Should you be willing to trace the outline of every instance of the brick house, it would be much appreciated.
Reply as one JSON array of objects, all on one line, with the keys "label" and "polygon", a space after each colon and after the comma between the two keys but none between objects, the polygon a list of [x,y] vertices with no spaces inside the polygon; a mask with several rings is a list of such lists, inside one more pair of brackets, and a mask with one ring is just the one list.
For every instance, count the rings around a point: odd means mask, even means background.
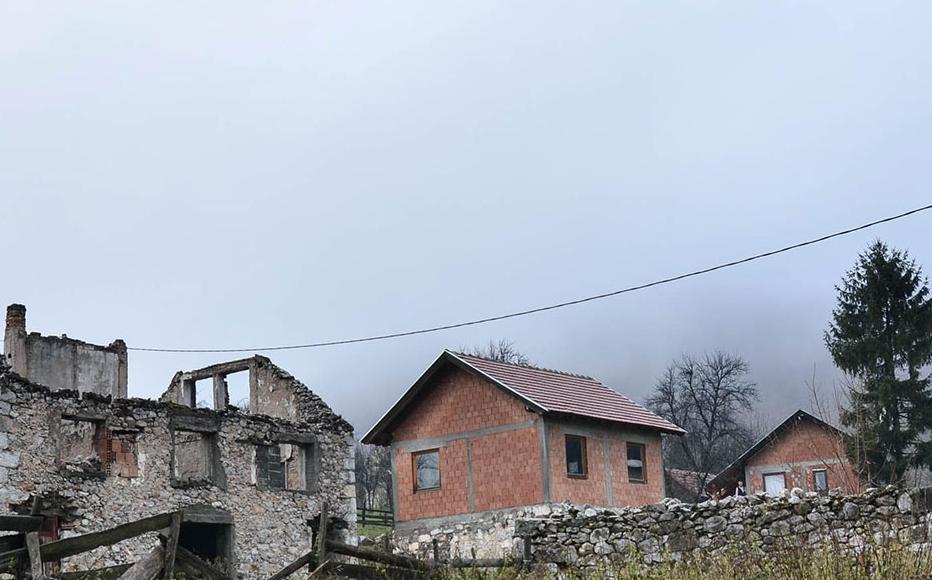
[{"label": "brick house", "polygon": [[364,437],[362,442],[392,447],[395,519],[400,522],[486,512],[497,509],[565,501],[606,506],[640,505],[656,502],[665,496],[661,446],[662,433],[681,435],[684,431],[592,378],[548,369],[504,363],[445,350]]},{"label": "brick house", "polygon": [[732,494],[738,481],[744,481],[748,493],[766,492],[770,495],[778,495],[782,490],[797,487],[805,491],[827,492],[832,489],[839,489],[848,494],[860,493],[861,484],[845,455],[843,434],[839,429],[802,410],[798,410],[753,445],[729,466],[710,481],[707,487],[710,491],[721,488],[726,494]]}]

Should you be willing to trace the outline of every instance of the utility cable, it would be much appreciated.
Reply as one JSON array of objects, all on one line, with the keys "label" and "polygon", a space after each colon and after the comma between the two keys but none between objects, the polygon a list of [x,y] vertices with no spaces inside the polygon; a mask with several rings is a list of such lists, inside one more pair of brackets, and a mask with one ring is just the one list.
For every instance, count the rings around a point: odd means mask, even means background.
[{"label": "utility cable", "polygon": [[678,275],[616,290],[572,300],[510,313],[462,322],[400,332],[362,337],[302,344],[253,348],[199,349],[128,347],[132,351],[174,353],[232,353],[292,350],[344,345],[385,340],[431,333],[477,325],[535,314],[608,298],[653,287],[667,284],[747,263],[823,242],[897,220],[932,209],[932,203],[909,211],[836,232],[755,255]]}]

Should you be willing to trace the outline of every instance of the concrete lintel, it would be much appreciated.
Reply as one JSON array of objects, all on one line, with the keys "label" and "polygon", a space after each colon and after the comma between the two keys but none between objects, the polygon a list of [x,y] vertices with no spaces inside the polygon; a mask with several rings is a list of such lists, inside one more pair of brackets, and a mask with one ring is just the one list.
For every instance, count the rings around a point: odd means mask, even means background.
[{"label": "concrete lintel", "polygon": [[455,433],[436,437],[421,439],[400,441],[392,443],[392,448],[401,450],[411,452],[441,447],[450,442],[462,439],[483,437],[484,436],[531,428],[535,427],[536,421],[532,420],[527,422],[508,424],[476,430]]},{"label": "concrete lintel", "polygon": [[214,377],[215,375],[225,376],[229,374],[250,370],[255,363],[255,357],[219,363],[198,369],[183,372],[183,379],[195,381]]}]

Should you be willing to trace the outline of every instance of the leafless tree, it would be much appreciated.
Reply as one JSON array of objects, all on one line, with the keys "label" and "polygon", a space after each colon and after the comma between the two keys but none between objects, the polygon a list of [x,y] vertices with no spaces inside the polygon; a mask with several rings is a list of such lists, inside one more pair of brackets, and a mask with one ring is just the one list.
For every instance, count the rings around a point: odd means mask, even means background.
[{"label": "leafless tree", "polygon": [[514,342],[506,339],[499,339],[498,341],[490,340],[487,346],[483,347],[475,347],[463,350],[469,354],[497,361],[524,366],[534,366],[529,358],[515,347]]},{"label": "leafless tree", "polygon": [[357,502],[360,508],[392,510],[392,481],[390,448],[380,446],[366,445],[358,441],[355,447],[355,471]]},{"label": "leafless tree", "polygon": [[755,384],[748,380],[749,366],[740,356],[717,351],[698,358],[687,355],[672,363],[658,380],[653,394],[646,402],[650,409],[686,430],[686,436],[668,438],[664,451],[668,466],[694,471],[699,488],[695,490],[697,499],[713,476],[728,465],[754,441],[754,433],[747,423],[745,414],[751,411],[753,403],[758,400],[758,392]]}]

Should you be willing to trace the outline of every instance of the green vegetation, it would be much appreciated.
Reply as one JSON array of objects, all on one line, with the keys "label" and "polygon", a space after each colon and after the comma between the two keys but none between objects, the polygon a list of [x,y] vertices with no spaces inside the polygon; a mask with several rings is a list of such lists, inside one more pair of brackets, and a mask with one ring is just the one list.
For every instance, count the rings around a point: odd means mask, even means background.
[{"label": "green vegetation", "polygon": [[370,538],[374,538],[384,534],[391,533],[392,529],[391,527],[372,525],[359,525],[357,529],[358,535]]},{"label": "green vegetation", "polygon": [[[932,554],[929,550],[917,551],[898,545],[867,546],[858,553],[845,553],[836,548],[816,549],[791,549],[774,556],[765,558],[737,552],[714,555],[699,554],[680,561],[648,566],[634,560],[614,566],[597,567],[587,571],[571,569],[561,571],[559,578],[597,580],[861,580],[873,579],[894,580],[932,580]],[[487,572],[476,570],[451,571],[444,575],[444,580],[529,580],[541,577],[541,571],[524,571],[516,567]]]}]

